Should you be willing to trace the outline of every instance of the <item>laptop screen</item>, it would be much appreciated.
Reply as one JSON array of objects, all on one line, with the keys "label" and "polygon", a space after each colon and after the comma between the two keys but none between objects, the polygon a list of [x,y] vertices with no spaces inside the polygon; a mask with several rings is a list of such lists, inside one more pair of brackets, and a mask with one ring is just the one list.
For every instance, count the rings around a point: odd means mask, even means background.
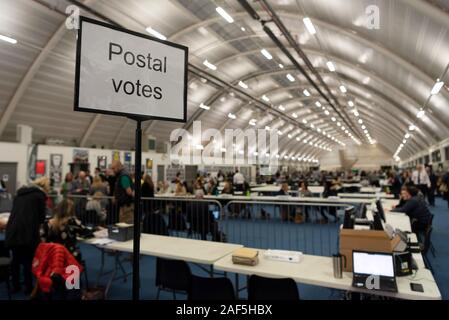
[{"label": "laptop screen", "polygon": [[364,252],[359,252],[353,251],[353,273],[358,274],[375,275],[389,277],[394,277],[394,267],[393,256],[389,254],[372,253]]}]

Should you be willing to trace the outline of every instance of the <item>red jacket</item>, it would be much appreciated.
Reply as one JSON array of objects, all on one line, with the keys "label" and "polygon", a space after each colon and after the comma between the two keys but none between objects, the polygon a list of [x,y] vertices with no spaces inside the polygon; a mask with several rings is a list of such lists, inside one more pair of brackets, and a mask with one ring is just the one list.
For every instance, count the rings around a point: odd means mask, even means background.
[{"label": "red jacket", "polygon": [[66,268],[72,265],[78,267],[80,274],[83,270],[83,268],[79,263],[67,249],[63,245],[55,243],[40,243],[35,253],[32,266],[32,272],[37,278],[39,287],[42,291],[47,293],[51,291],[52,283],[51,276],[55,273],[60,275],[65,279],[72,275],[71,271],[67,272]]}]

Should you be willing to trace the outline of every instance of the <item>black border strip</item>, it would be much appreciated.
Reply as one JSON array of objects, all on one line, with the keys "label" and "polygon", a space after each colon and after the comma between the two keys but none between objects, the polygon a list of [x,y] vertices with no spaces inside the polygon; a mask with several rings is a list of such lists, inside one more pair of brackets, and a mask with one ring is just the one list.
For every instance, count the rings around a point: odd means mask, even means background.
[{"label": "black border strip", "polygon": [[[144,120],[161,120],[179,122],[187,122],[187,92],[188,70],[188,47],[175,43],[163,40],[144,34],[106,23],[83,16],[80,16],[78,33],[77,36],[76,59],[75,80],[74,111],[87,112],[91,113],[104,114],[119,116],[123,116],[131,118],[138,118]],[[83,22],[91,23],[139,37],[158,42],[168,46],[174,47],[183,50],[185,54],[184,85],[183,117],[182,119],[178,118],[158,117],[152,116],[146,116],[139,114],[109,111],[80,107],[79,102],[80,68],[81,58],[81,50],[82,28]]]}]

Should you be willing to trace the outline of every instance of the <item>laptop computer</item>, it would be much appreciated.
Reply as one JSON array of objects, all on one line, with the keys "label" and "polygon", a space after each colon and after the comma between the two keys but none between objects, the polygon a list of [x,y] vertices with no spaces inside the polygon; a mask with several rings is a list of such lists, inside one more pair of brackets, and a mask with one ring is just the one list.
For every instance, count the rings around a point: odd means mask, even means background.
[{"label": "laptop computer", "polygon": [[368,289],[379,291],[398,292],[395,275],[394,255],[387,253],[370,252],[358,251],[353,251],[353,287]]}]

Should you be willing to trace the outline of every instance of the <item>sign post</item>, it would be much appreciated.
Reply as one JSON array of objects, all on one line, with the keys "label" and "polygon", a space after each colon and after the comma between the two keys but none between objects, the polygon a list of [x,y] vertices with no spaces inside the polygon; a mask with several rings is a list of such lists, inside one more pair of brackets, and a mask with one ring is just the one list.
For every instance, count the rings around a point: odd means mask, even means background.
[{"label": "sign post", "polygon": [[188,47],[155,38],[150,36],[84,17],[80,17],[77,42],[74,110],[79,111],[124,116],[136,121],[135,144],[134,218],[133,253],[133,299],[138,301],[140,294],[139,264],[140,252],[141,196],[142,121],[153,120],[186,122],[187,96],[187,81]]}]

